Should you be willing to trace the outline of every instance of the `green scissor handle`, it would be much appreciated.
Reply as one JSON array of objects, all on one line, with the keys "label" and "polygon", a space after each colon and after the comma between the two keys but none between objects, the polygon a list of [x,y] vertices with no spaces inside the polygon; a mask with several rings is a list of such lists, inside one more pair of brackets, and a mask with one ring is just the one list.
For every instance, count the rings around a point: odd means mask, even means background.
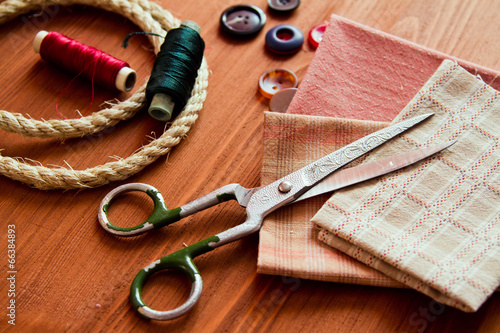
[{"label": "green scissor handle", "polygon": [[[143,316],[150,319],[161,320],[168,320],[176,318],[184,314],[194,306],[201,296],[203,283],[199,272],[192,259],[213,249],[212,245],[220,241],[216,235],[208,238],[169,255],[163,257],[144,268],[137,274],[132,283],[130,290],[130,299],[134,308]],[[167,269],[177,269],[187,274],[192,282],[191,292],[187,300],[180,306],[172,310],[164,311],[155,310],[146,305],[142,298],[141,291],[144,284],[149,276],[159,271]]]},{"label": "green scissor handle", "polygon": [[[235,190],[242,187],[237,184],[230,184],[216,190],[183,206],[171,209],[168,209],[161,194],[157,189],[150,185],[142,183],[129,183],[118,187],[114,189],[105,196],[101,202],[98,213],[98,218],[101,225],[106,231],[119,236],[134,236],[148,231],[166,226],[179,220],[182,218],[225,201],[236,199]],[[154,205],[153,213],[141,224],[131,227],[120,227],[111,223],[108,216],[108,210],[114,199],[121,194],[133,191],[144,192],[152,198]]]},{"label": "green scissor handle", "polygon": [[[163,198],[160,192],[151,185],[140,183],[129,183],[116,188],[107,194],[101,202],[98,215],[99,221],[102,227],[109,232],[121,236],[134,236],[148,231],[155,228],[159,228],[170,224],[177,221],[181,218],[179,214],[181,208],[167,209]],[[131,227],[120,227],[111,223],[108,216],[108,210],[114,199],[121,194],[133,191],[139,191],[145,193],[152,198],[154,205],[153,213],[141,224]]]},{"label": "green scissor handle", "polygon": [[[201,296],[202,288],[202,280],[199,272],[193,262],[193,258],[209,251],[225,242],[221,241],[223,233],[208,238],[162,258],[148,265],[137,274],[131,286],[130,293],[130,299],[135,309],[143,316],[151,319],[164,320],[172,319],[182,315],[192,308]],[[141,183],[130,183],[118,187],[107,194],[100,204],[98,215],[99,222],[106,231],[119,236],[132,236],[140,234],[152,229],[163,227],[177,221],[182,218],[228,200],[236,200],[244,207],[250,195],[256,189],[246,189],[238,184],[229,184],[178,208],[168,209],[159,191],[152,186]],[[142,299],[141,290],[148,277],[156,272],[167,269],[177,269],[187,274],[192,282],[191,293],[186,302],[178,308],[168,311],[157,311],[147,306]],[[137,191],[144,192],[150,196],[154,203],[154,208],[152,213],[145,222],[133,227],[118,227],[110,222],[108,216],[109,206],[117,196],[130,191]],[[231,234],[225,238],[226,243],[244,235],[248,232],[244,229],[242,234]]]}]

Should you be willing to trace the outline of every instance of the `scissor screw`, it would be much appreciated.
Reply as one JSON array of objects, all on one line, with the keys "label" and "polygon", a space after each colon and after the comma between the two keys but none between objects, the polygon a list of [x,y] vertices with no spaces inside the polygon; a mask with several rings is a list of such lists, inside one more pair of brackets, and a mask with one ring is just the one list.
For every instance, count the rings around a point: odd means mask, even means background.
[{"label": "scissor screw", "polygon": [[279,184],[278,188],[280,192],[285,193],[289,192],[292,188],[292,184],[288,181],[283,181],[283,182]]}]

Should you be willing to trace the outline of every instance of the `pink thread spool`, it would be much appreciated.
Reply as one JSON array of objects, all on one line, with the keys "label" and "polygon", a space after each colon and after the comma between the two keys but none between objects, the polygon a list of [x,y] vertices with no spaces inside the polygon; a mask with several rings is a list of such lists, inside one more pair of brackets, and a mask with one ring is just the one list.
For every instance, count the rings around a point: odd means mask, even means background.
[{"label": "pink thread spool", "polygon": [[129,67],[127,63],[93,47],[85,45],[59,33],[55,32],[39,31],[34,39],[33,44],[34,51],[40,54],[41,58],[76,74],[81,75],[98,84],[109,89],[116,89],[120,91],[127,92],[131,90],[135,84],[137,76],[135,71]]}]

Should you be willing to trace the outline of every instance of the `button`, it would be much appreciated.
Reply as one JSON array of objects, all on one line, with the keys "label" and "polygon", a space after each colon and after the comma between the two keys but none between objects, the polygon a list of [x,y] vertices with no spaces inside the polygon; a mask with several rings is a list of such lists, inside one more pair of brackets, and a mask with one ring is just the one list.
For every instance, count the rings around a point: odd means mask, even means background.
[{"label": "button", "polygon": [[300,0],[268,0],[268,5],[271,9],[282,12],[287,12],[295,10],[299,5],[300,4]]},{"label": "button", "polygon": [[323,38],[324,33],[328,25],[328,23],[323,23],[313,27],[309,32],[308,36],[308,40],[311,45],[316,49]]},{"label": "button", "polygon": [[272,112],[286,113],[290,104],[298,89],[296,88],[286,88],[275,93],[272,97],[269,103],[269,107]]},{"label": "button", "polygon": [[304,40],[304,36],[301,30],[296,27],[292,25],[286,24],[281,24],[283,25],[278,25],[269,30],[266,35],[265,40],[267,48],[271,51],[278,54],[291,54],[296,52],[300,49],[302,45]]},{"label": "button", "polygon": [[279,91],[289,88],[296,88],[298,83],[296,75],[292,72],[286,69],[273,69],[262,74],[259,80],[259,90],[264,97],[270,98]]},{"label": "button", "polygon": [[252,5],[237,5],[228,8],[221,14],[220,23],[222,30],[229,34],[242,37],[243,36],[250,36],[255,34],[260,31],[266,22],[266,14],[259,8]]}]

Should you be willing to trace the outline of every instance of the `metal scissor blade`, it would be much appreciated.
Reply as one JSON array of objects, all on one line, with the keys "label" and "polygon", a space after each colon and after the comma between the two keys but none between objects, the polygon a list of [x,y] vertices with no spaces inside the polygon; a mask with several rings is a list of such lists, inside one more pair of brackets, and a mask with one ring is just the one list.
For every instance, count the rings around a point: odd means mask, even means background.
[{"label": "metal scissor blade", "polygon": [[432,113],[417,116],[400,122],[366,136],[318,160],[268,185],[261,188],[252,195],[248,203],[247,212],[264,216],[282,206],[293,201],[326,177],[345,165],[363,155],[424,120],[433,115]]},{"label": "metal scissor blade", "polygon": [[337,172],[324,179],[308,191],[292,202],[293,203],[319,195],[330,192],[386,174],[410,165],[422,160],[454,144],[457,141],[452,141],[412,151],[376,161],[345,169]]},{"label": "metal scissor blade", "polygon": [[246,197],[249,196],[246,209],[247,217],[244,223],[224,231],[214,236],[214,240],[209,243],[211,249],[228,243],[257,231],[261,228],[264,217],[271,212],[291,202],[338,169],[384,143],[434,114],[430,113],[414,117],[400,122],[364,137],[304,167],[265,186],[257,189],[246,194],[241,202],[246,203]]}]

